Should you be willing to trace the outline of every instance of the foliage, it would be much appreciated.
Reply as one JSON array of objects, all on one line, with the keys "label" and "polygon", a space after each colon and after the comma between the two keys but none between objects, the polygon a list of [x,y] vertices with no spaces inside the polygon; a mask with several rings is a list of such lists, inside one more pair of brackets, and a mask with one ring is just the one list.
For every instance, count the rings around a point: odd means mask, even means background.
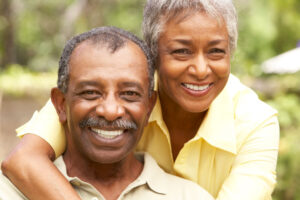
[{"label": "foliage", "polygon": [[260,65],[264,60],[294,48],[300,39],[300,1],[296,0],[283,1],[279,0],[253,0],[248,2],[240,1],[239,18],[239,32],[240,36],[238,49],[234,57],[232,67],[233,72],[243,79],[259,93],[261,98],[278,110],[278,114],[281,132],[280,147],[277,170],[278,183],[273,196],[275,200],[295,200],[300,199],[300,159],[298,155],[300,154],[300,147],[298,143],[300,139],[300,73],[281,75],[271,75],[263,74]]},{"label": "foliage", "polygon": [[292,75],[288,75],[277,77],[271,77],[278,80],[280,85],[277,89],[276,95],[272,98],[267,101],[267,102],[279,111],[279,119],[281,130],[281,134],[280,147],[277,171],[278,173],[278,184],[275,191],[274,196],[274,200],[289,200],[300,199],[300,166],[299,168],[300,161],[300,157],[298,156],[300,153],[300,147],[298,143],[300,139],[300,114],[300,90],[299,86],[300,82],[300,72]]},{"label": "foliage", "polygon": [[[137,0],[114,0],[110,1],[88,0],[73,0],[63,1],[55,0],[50,2],[37,0],[28,1],[14,0],[5,0],[11,2],[10,6],[13,11],[11,14],[13,18],[15,39],[14,37],[14,47],[9,47],[16,49],[15,56],[18,64],[31,69],[41,71],[47,71],[57,67],[57,61],[65,43],[72,35],[85,31],[94,27],[107,25],[112,26],[117,26],[133,32],[141,36],[140,26],[142,19],[142,13],[143,1]],[[0,38],[5,40],[3,33],[7,25],[7,19],[0,14]],[[0,39],[0,69],[1,67],[1,59],[3,59],[4,49]]]},{"label": "foliage", "polygon": [[22,66],[16,64],[10,66],[6,69],[0,73],[0,91],[7,95],[15,96],[19,97],[24,96],[33,96],[38,98],[42,95],[49,97],[50,93],[49,92],[51,88],[56,86],[57,72],[36,72],[26,69]]}]

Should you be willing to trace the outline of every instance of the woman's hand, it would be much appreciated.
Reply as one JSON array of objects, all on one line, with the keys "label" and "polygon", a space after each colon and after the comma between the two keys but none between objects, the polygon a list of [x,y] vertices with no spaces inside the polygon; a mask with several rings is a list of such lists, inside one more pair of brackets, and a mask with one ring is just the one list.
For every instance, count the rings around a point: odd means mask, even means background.
[{"label": "woman's hand", "polygon": [[65,199],[80,200],[79,196],[64,176],[59,171],[52,162],[55,158],[55,153],[51,146],[44,140],[38,136],[31,134],[26,134],[19,143],[1,165],[2,173],[7,176],[16,187],[27,197],[32,200],[61,200]]}]

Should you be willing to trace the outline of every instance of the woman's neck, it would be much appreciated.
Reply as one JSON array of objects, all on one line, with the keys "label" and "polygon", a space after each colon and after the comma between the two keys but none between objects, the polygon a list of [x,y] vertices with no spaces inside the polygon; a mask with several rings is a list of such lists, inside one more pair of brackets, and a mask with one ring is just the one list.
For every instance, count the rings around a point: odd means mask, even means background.
[{"label": "woman's neck", "polygon": [[170,138],[172,147],[172,151],[174,160],[175,160],[178,154],[185,143],[194,137],[198,130],[205,116],[206,112],[196,113],[188,112],[184,110],[176,103],[172,100],[165,94],[159,93],[161,105],[163,119],[167,127],[170,134]]}]

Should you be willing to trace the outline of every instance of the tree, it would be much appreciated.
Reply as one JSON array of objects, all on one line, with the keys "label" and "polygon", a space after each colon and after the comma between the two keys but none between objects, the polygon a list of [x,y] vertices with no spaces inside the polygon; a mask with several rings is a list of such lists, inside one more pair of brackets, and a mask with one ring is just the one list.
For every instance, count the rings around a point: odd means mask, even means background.
[{"label": "tree", "polygon": [[5,67],[9,64],[14,63],[16,60],[15,42],[14,31],[14,22],[12,9],[13,3],[11,0],[2,0],[0,3],[0,13],[3,13],[3,19],[4,25],[2,35],[2,40],[0,41],[2,48],[2,57],[0,57],[1,61],[0,62],[0,67],[4,68]]}]

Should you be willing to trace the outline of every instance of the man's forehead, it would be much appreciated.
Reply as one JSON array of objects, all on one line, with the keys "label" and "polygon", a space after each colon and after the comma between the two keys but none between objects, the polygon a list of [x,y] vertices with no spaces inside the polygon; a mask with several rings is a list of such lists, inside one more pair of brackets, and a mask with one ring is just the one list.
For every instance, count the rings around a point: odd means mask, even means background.
[{"label": "man's forehead", "polygon": [[95,49],[103,50],[109,52],[109,50],[106,44],[93,43],[89,40],[86,40],[82,42],[77,45],[74,49],[70,57],[70,61],[72,58],[72,57],[79,56],[81,51],[85,51]]},{"label": "man's forehead", "polygon": [[84,42],[77,46],[72,55],[69,63],[70,65],[70,80],[76,77],[77,81],[81,80],[88,83],[92,79],[97,80],[101,82],[117,80],[122,80],[125,82],[140,82],[144,85],[148,85],[148,65],[146,57],[140,47],[133,42],[129,43],[112,53],[104,46],[98,47],[88,42]]},{"label": "man's forehead", "polygon": [[141,52],[142,57],[144,57],[147,63],[147,56],[146,56],[144,51],[142,50],[140,46],[139,46],[135,43],[129,40],[125,40],[124,45],[117,46],[119,47],[116,49],[112,49],[112,47],[109,43],[111,42],[105,41],[99,41],[95,42],[94,40],[88,39],[84,41],[83,41],[76,46],[73,51],[70,57],[70,61],[74,56],[81,56],[79,55],[83,52],[80,51],[86,51],[94,49],[100,50],[106,52],[110,54],[113,54],[117,52],[122,49],[126,48],[131,50]]},{"label": "man's forehead", "polygon": [[[104,43],[105,44],[99,44],[91,43],[91,41],[86,40],[77,45],[73,51],[70,57],[69,63],[71,63],[73,59],[80,60],[75,58],[80,58],[84,55],[89,57],[91,58],[95,58],[95,54],[92,54],[92,52],[100,52],[97,58],[100,60],[101,59],[105,59],[108,57],[114,57],[117,53],[119,57],[120,55],[120,59],[115,60],[114,59],[112,63],[121,63],[123,59],[124,60],[127,59],[126,61],[135,63],[137,62],[139,63],[148,69],[148,63],[147,58],[143,50],[138,45],[131,41],[127,41],[124,45],[120,47],[113,52],[110,49],[109,45]],[[124,53],[126,51],[128,56],[121,58],[121,57]],[[103,54],[103,56],[100,55]]]}]

